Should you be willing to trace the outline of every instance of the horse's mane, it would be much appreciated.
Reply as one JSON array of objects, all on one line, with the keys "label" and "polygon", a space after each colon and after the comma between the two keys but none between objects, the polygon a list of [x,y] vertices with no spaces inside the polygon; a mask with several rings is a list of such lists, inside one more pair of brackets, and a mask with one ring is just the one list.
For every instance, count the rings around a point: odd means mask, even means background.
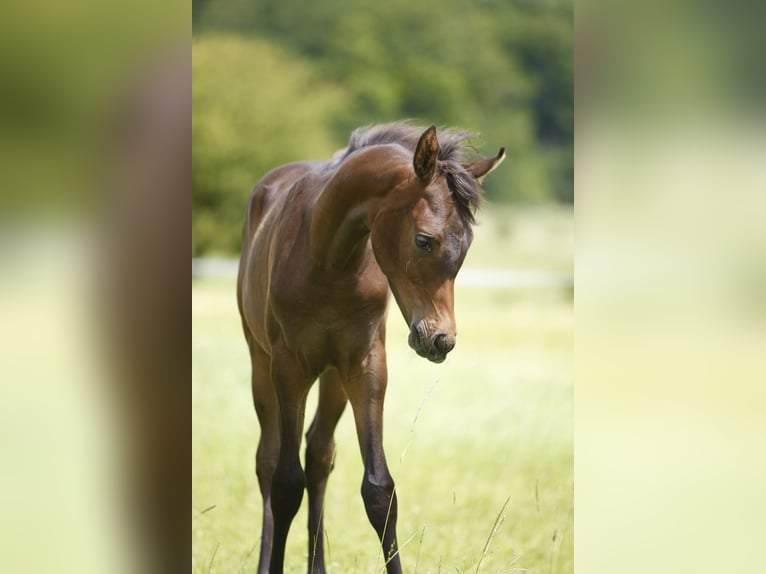
[{"label": "horse's mane", "polygon": [[[454,201],[460,215],[468,223],[475,223],[474,212],[480,205],[482,197],[480,183],[462,166],[476,158],[476,147],[469,142],[479,136],[476,133],[454,128],[437,129],[437,138],[439,142],[439,153],[436,168],[445,174]],[[389,144],[399,144],[414,153],[419,139],[426,128],[407,121],[376,125],[359,128],[352,133],[343,159],[358,149],[374,145]]]}]

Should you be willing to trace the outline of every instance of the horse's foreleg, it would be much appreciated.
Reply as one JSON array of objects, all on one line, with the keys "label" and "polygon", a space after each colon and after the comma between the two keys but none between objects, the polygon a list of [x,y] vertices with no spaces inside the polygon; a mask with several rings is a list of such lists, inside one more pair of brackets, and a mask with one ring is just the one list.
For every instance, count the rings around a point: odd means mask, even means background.
[{"label": "horse's foreleg", "polygon": [[256,456],[256,472],[263,503],[263,509],[261,543],[258,570],[258,574],[267,574],[269,570],[273,536],[273,520],[270,495],[272,478],[277,462],[279,454],[279,422],[276,396],[270,380],[269,370],[270,358],[249,340],[250,346],[252,369],[252,390],[254,403],[261,430]]},{"label": "horse's foreleg", "polygon": [[358,437],[365,468],[361,488],[361,492],[368,518],[381,541],[387,574],[401,574],[401,568],[396,535],[397,511],[397,501],[394,482],[387,465],[383,448],[382,428],[383,424],[383,405],[387,380],[387,375],[384,346],[382,340],[367,358],[360,375],[347,381],[346,390],[353,407]]},{"label": "horse's foreleg", "polygon": [[289,353],[275,350],[272,356],[271,377],[278,400],[280,447],[278,461],[273,475],[271,487],[271,504],[273,516],[274,530],[272,553],[269,572],[273,574],[281,574],[283,570],[286,540],[291,523],[301,504],[305,487],[305,475],[300,463],[299,452],[305,412],[306,395],[311,381],[307,381],[299,364],[293,360]]},{"label": "horse's foreleg", "polygon": [[307,433],[306,460],[306,476],[309,501],[308,544],[309,574],[324,574],[325,570],[323,547],[323,510],[326,485],[333,461],[335,446],[333,436],[336,425],[345,408],[347,399],[337,372],[333,370],[326,373],[321,377],[317,410],[315,417]]}]

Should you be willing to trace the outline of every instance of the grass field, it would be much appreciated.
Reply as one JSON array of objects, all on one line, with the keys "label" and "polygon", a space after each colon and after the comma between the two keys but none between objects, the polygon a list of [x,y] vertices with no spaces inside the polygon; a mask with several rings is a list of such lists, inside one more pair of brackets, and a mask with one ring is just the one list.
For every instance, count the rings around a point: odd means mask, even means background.
[{"label": "grass field", "polygon": [[[459,343],[444,365],[433,365],[415,355],[406,345],[407,327],[392,301],[388,334],[389,380],[385,414],[385,448],[400,500],[398,532],[404,572],[569,573],[573,568],[572,300],[571,289],[525,289],[462,287],[455,292]],[[248,357],[236,310],[233,279],[194,279],[193,285],[193,478],[192,509],[193,573],[254,572],[258,557],[261,503],[254,471],[254,454],[259,432],[250,397]],[[572,272],[572,211],[544,210],[515,212],[489,207],[484,210],[466,266],[536,268]],[[336,574],[383,572],[383,558],[374,532],[368,523],[359,492],[362,467],[349,408],[338,425],[336,465],[330,479],[326,500],[327,568]],[[306,498],[289,537],[285,572],[305,572],[307,563]],[[313,413],[315,388],[309,397],[307,425]]]}]

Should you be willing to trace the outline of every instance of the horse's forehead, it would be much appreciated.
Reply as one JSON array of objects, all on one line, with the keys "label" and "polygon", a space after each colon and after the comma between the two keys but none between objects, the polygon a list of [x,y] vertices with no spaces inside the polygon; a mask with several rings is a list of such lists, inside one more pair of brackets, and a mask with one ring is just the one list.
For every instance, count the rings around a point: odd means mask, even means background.
[{"label": "horse's forehead", "polygon": [[466,231],[464,223],[450,197],[445,197],[440,195],[433,194],[420,198],[415,204],[412,210],[412,214],[417,224],[422,227],[445,236],[452,235],[462,236]]}]

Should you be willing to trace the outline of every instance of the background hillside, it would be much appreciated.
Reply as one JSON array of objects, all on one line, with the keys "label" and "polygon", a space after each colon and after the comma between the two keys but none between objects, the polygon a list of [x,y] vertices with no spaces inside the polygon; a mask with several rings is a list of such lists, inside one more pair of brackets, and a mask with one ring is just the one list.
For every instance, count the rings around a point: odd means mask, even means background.
[{"label": "background hillside", "polygon": [[242,209],[253,184],[269,169],[286,161],[327,157],[345,144],[351,131],[361,125],[409,118],[440,125],[459,125],[482,133],[477,142],[488,155],[505,145],[509,161],[485,183],[490,201],[522,203],[573,202],[573,76],[572,47],[573,13],[571,0],[498,2],[487,0],[470,4],[449,0],[358,2],[342,0],[308,3],[291,0],[194,0],[193,10],[193,255],[237,253]]}]

